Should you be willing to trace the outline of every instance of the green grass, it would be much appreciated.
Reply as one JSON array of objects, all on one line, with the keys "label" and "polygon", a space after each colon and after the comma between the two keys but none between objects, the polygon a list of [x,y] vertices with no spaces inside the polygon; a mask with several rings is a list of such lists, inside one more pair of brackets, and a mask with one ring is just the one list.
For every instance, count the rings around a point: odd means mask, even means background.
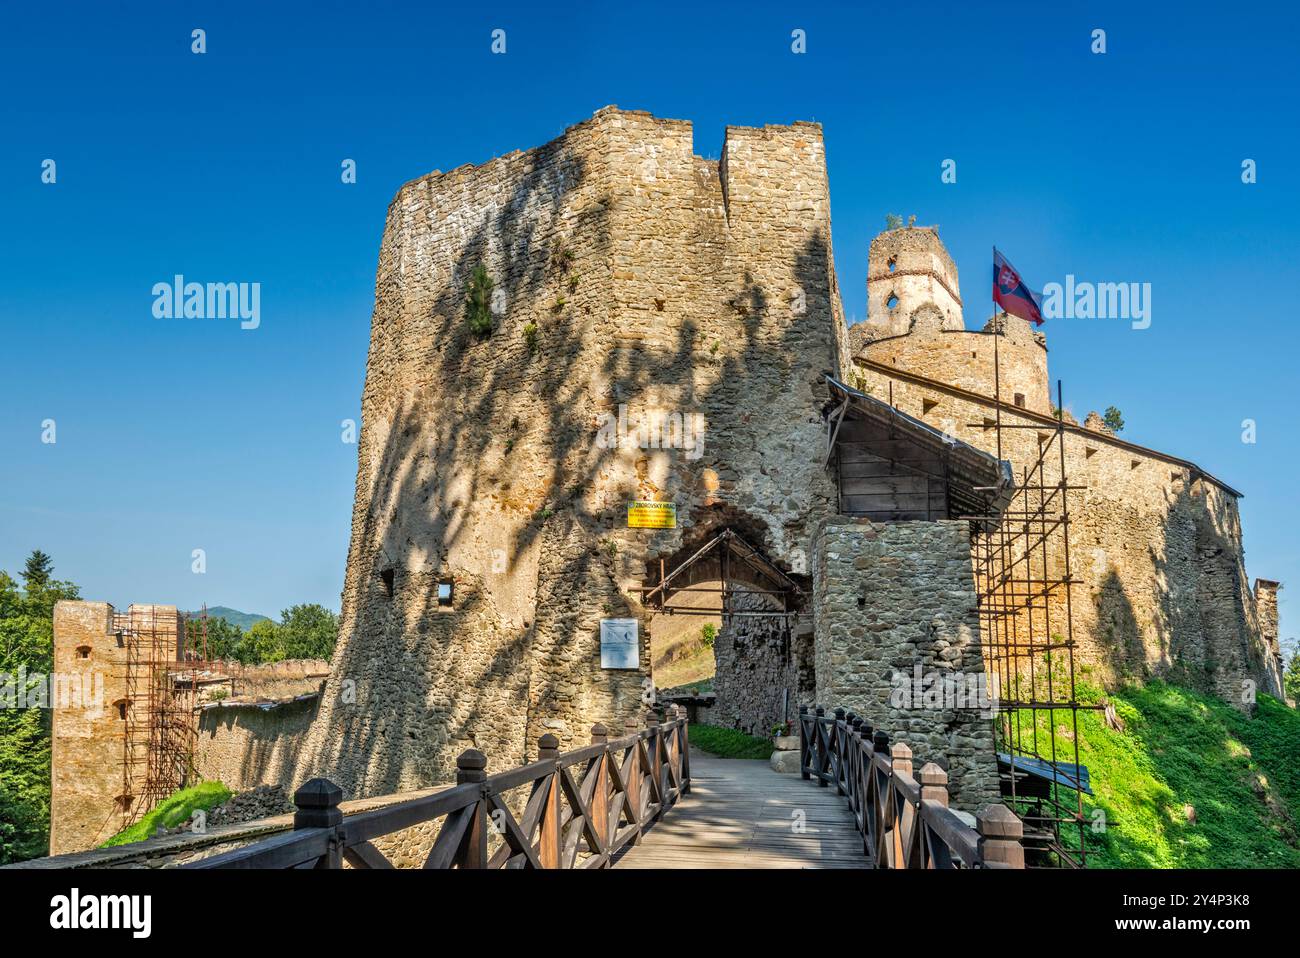
[{"label": "green grass", "polygon": [[[1176,868],[1300,868],[1300,842],[1296,827],[1300,809],[1300,713],[1262,694],[1253,719],[1212,697],[1154,680],[1143,686],[1126,686],[1108,695],[1126,728],[1122,733],[1108,727],[1099,712],[1079,713],[1080,761],[1088,767],[1095,797],[1084,796],[1084,817],[1090,824],[1099,808],[1104,815],[1104,830],[1088,829],[1085,835],[1089,867]],[[1096,688],[1079,688],[1080,701],[1099,701],[1101,694]],[[1046,716],[1040,715],[1040,741],[1047,730]],[[1195,821],[1189,821],[1184,806],[1193,807]]]},{"label": "green grass", "polygon": [[231,791],[219,781],[206,781],[173,793],[158,803],[138,821],[109,839],[101,847],[112,847],[145,840],[154,836],[157,827],[171,828],[190,820],[193,811],[200,809],[207,811],[223,803],[231,797]]},{"label": "green grass", "polygon": [[698,749],[722,758],[739,759],[768,759],[774,750],[771,740],[751,736],[737,730],[710,725],[692,724],[688,730],[689,741],[691,749]]}]

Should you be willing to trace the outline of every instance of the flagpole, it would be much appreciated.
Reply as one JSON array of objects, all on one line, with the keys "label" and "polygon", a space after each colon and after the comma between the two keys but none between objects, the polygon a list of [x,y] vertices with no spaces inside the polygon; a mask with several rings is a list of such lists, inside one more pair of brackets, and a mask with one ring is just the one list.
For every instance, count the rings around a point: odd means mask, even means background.
[{"label": "flagpole", "polygon": [[[993,299],[993,308],[992,325],[994,337],[994,359],[995,389],[994,393],[996,424],[997,459],[1001,463],[1002,457],[1000,378],[999,347],[1000,327],[998,320],[998,305],[994,294]],[[996,264],[997,254],[995,243],[993,247],[994,285],[996,289],[997,277],[997,269]]]}]

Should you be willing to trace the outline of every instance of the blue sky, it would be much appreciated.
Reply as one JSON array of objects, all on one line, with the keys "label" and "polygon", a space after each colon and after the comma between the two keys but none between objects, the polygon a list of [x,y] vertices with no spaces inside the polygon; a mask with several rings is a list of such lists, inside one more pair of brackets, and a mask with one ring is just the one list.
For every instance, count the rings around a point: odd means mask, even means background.
[{"label": "blue sky", "polygon": [[[387,204],[400,184],[418,175],[541,144],[608,103],[693,121],[697,154],[717,156],[725,126],[816,120],[824,124],[832,197],[834,251],[847,314],[863,318],[867,244],[890,211],[938,224],[964,281],[968,325],[983,319],[990,246],[996,242],[1035,288],[1065,278],[1152,283],[1152,327],[1138,332],[1122,321],[1062,320],[1047,326],[1052,366],[1075,413],[1117,404],[1128,422],[1125,438],[1191,459],[1243,491],[1248,573],[1300,584],[1293,489],[1298,457],[1293,395],[1299,238],[1296,13],[1259,4],[1240,14],[1215,5],[1180,4],[1169,13],[1139,12],[1129,4],[812,6],[800,4],[573,4],[441,9],[434,3],[8,5],[0,16],[0,244],[0,316],[4,325],[0,423],[0,568],[14,572],[37,546],[92,599],[226,605],[271,614],[302,600],[338,607],[349,533],[357,447],[340,442],[340,420],[359,417],[376,257]],[[154,319],[150,289],[174,276],[261,283],[261,326]],[[957,160],[957,184],[940,183],[940,163]],[[193,28],[207,30],[207,53],[190,53]],[[490,53],[492,29],[506,30],[507,54]],[[1092,29],[1106,29],[1107,53],[1090,53]],[[344,158],[357,161],[357,184],[339,182]],[[206,549],[207,574],[191,573],[192,549]],[[1244,158],[1258,162],[1258,183],[1240,182]],[[41,183],[41,162],[57,161],[57,184]],[[806,30],[807,53],[790,52],[793,29]],[[1240,441],[1245,418],[1257,420],[1258,442]],[[44,419],[57,421],[57,443],[40,442]],[[1283,636],[1295,629],[1283,591]]]}]

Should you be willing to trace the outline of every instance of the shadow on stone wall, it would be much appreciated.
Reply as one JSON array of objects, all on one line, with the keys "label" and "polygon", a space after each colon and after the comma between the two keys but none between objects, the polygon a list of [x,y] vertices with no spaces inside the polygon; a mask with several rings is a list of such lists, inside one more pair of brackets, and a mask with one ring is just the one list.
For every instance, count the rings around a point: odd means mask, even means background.
[{"label": "shadow on stone wall", "polygon": [[[522,763],[532,745],[523,736],[558,703],[572,699],[567,680],[597,667],[580,663],[566,672],[548,664],[570,655],[574,637],[604,615],[636,615],[639,611],[618,588],[618,561],[596,546],[602,536],[621,526],[622,510],[594,508],[584,492],[599,482],[609,454],[594,448],[593,410],[640,396],[647,387],[667,383],[683,408],[699,408],[722,427],[699,462],[675,464],[677,486],[702,495],[702,470],[758,461],[749,417],[769,415],[768,403],[806,384],[793,383],[800,353],[810,342],[809,324],[823,323],[825,341],[832,344],[829,251],[818,236],[799,255],[795,277],[808,294],[808,315],[795,322],[771,320],[768,293],[746,273],[738,298],[720,288],[715,316],[681,319],[672,348],[658,350],[607,348],[599,369],[609,386],[607,396],[589,396],[577,385],[589,371],[588,332],[609,345],[625,318],[612,315],[609,303],[575,301],[575,315],[544,323],[538,352],[530,357],[500,331],[480,343],[465,329],[463,287],[475,266],[491,257],[512,304],[540,299],[550,276],[555,234],[540,230],[539,202],[554,218],[565,196],[584,184],[588,168],[560,139],[545,149],[506,205],[482,222],[464,244],[449,284],[438,291],[422,323],[407,313],[392,263],[377,285],[374,350],[389,358],[386,368],[368,368],[366,411],[373,415],[385,396],[396,396],[398,355],[418,350],[414,392],[395,410],[376,465],[368,469],[363,435],[357,493],[370,511],[355,514],[339,641],[319,713],[298,762],[267,770],[269,779],[300,781],[323,773],[343,786],[345,797],[372,795],[451,779],[456,754],[473,744],[487,751],[493,769]],[[512,571],[524,554],[538,547],[537,619],[511,628],[479,582],[457,575],[454,613],[438,608],[439,569],[453,546],[476,535],[472,501],[489,495],[531,519],[521,524],[506,563]],[[489,449],[505,437],[535,450],[546,471],[528,477],[529,494],[502,494],[514,477],[510,461],[493,468]],[[692,375],[704,331],[741,345],[724,359],[715,387],[700,389]],[[603,253],[610,245],[609,198],[585,210],[574,230]],[[434,560],[421,569],[404,568],[401,553],[415,544]],[[733,508],[754,516],[769,506],[740,498]],[[613,490],[628,499],[638,491],[629,483]],[[528,429],[522,429],[520,410],[527,406]]]},{"label": "shadow on stone wall", "polygon": [[1156,676],[1237,702],[1245,679],[1255,679],[1267,691],[1258,624],[1242,558],[1240,529],[1235,502],[1203,481],[1178,483],[1166,494],[1166,511],[1159,540],[1148,545],[1145,552],[1151,568],[1151,599],[1147,611],[1140,612],[1129,591],[1140,584],[1131,576],[1123,580],[1111,565],[1092,590],[1094,641],[1102,656],[1107,681]]}]

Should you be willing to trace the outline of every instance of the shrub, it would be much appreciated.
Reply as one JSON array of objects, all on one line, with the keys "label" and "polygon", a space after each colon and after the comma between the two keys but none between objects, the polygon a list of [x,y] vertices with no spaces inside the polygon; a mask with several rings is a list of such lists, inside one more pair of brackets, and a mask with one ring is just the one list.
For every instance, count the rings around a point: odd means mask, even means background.
[{"label": "shrub", "polygon": [[474,268],[466,288],[466,317],[470,332],[484,338],[492,332],[491,298],[494,284],[485,266],[480,264]]}]

